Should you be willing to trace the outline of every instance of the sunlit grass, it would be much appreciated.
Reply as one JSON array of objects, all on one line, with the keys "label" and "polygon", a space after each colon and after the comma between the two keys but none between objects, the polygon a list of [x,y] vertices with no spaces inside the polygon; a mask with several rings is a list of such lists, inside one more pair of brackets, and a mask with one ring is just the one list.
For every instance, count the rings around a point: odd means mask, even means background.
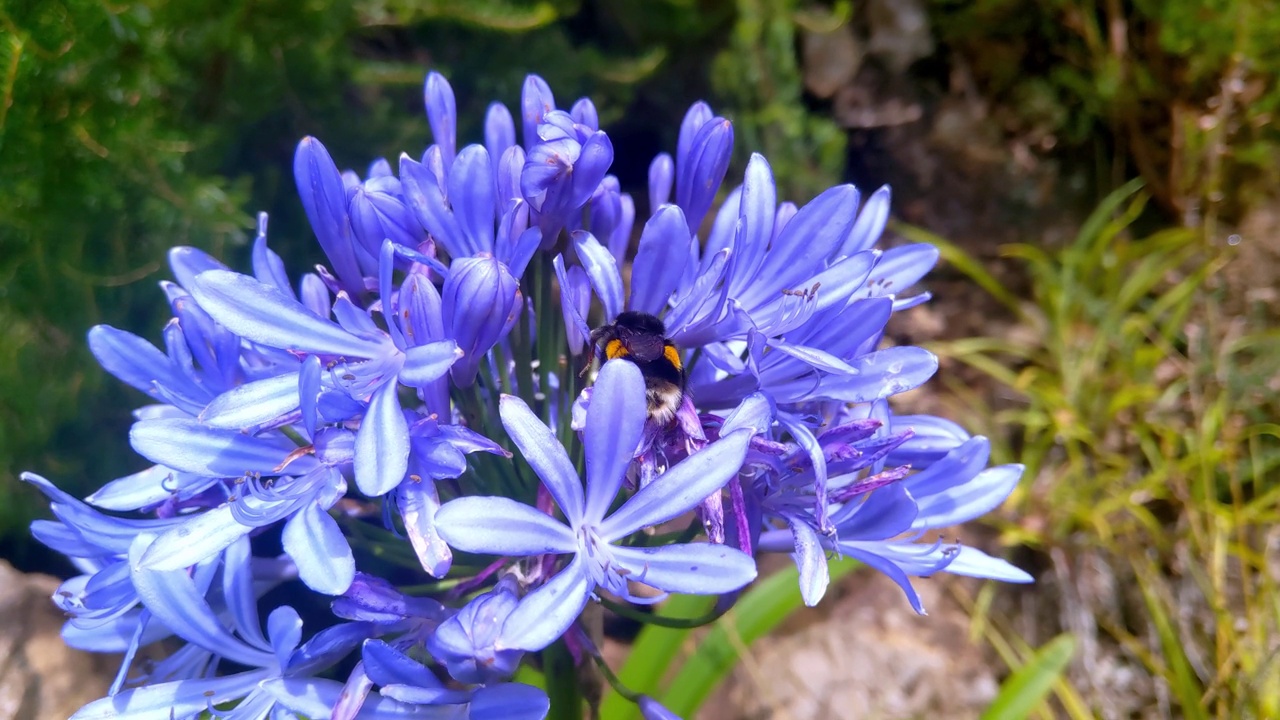
[{"label": "sunlit grass", "polygon": [[[931,349],[983,371],[1010,402],[995,408],[981,389],[954,388],[961,402],[978,413],[998,460],[1026,463],[1026,478],[997,521],[1005,544],[1028,546],[1047,562],[1039,601],[1050,609],[1012,624],[981,613],[976,623],[1014,667],[1036,646],[1064,630],[1077,633],[1081,648],[1067,680],[1057,686],[1057,713],[1073,717],[1267,718],[1280,716],[1280,597],[1277,593],[1276,521],[1280,518],[1280,484],[1268,480],[1280,462],[1280,426],[1274,423],[1277,399],[1265,389],[1280,372],[1280,333],[1230,315],[1220,271],[1232,260],[1231,248],[1217,246],[1193,230],[1177,228],[1135,238],[1130,226],[1143,210],[1144,200],[1132,183],[1106,199],[1068,246],[1053,252],[1023,244],[1005,248],[1005,255],[1019,260],[1034,292],[1029,302],[999,296],[1021,323],[1009,336],[939,343]],[[943,242],[944,256],[986,288],[996,284],[973,259]],[[1122,691],[1114,684],[1116,663],[1136,674]],[[983,609],[1000,599],[984,596],[973,607]]]}]

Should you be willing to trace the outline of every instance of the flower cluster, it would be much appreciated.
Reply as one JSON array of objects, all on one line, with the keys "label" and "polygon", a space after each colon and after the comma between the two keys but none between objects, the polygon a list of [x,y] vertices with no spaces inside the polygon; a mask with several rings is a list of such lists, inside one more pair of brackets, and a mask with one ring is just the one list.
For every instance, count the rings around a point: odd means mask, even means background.
[{"label": "flower cluster", "polygon": [[[374,162],[364,177],[339,169],[318,139],[306,138],[298,146],[293,167],[300,197],[327,263],[294,279],[268,245],[264,215],[246,275],[191,247],[171,250],[172,281],[161,285],[173,312],[160,348],[126,331],[101,325],[88,333],[91,350],[106,370],[153,400],[136,411],[130,445],[154,466],[108,483],[82,503],[35,474],[24,477],[48,497],[56,520],[35,522],[32,533],[82,571],[58,590],[68,644],[126,658],[109,696],[83,707],[76,718],[291,717],[542,718],[550,705],[542,689],[512,681],[525,656],[562,640],[580,662],[596,647],[580,617],[592,599],[652,604],[671,592],[722,595],[724,608],[756,575],[757,553],[788,552],[799,566],[803,599],[814,605],[826,591],[828,556],[850,556],[890,576],[923,614],[909,578],[943,571],[1020,583],[1031,578],[1003,561],[930,534],[987,512],[1006,499],[1021,475],[1021,466],[988,467],[988,443],[937,417],[892,415],[885,399],[924,383],[938,363],[922,348],[880,346],[889,317],[928,298],[904,293],[934,265],[938,252],[927,244],[874,249],[888,214],[887,188],[863,198],[853,186],[833,187],[801,207],[779,200],[769,163],[755,154],[713,214],[733,153],[733,125],[700,102],[682,120],[675,154],[654,158],[648,175],[648,218],[635,236],[636,204],[609,172],[615,151],[587,98],[562,111],[541,78],[525,81],[517,123],[505,105],[490,105],[482,143],[458,148],[454,91],[434,72],[425,83],[426,112],[435,141],[421,156]],[[651,373],[624,348],[598,348],[591,327],[611,324],[625,312],[660,317],[667,363],[684,377],[674,418],[651,413]],[[275,606],[261,623],[265,595],[279,585],[297,584],[331,599],[333,621],[306,635],[293,608]],[[167,638],[175,651],[157,662],[134,662],[140,649]],[[634,696],[651,717],[671,716],[650,698]],[[600,359],[594,383],[580,370]]]}]

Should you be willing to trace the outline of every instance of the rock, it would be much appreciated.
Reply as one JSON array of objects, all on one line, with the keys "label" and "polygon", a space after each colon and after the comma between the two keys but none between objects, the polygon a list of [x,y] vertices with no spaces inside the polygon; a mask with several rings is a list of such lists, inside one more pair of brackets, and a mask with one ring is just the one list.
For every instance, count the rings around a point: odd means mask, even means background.
[{"label": "rock", "polygon": [[868,52],[881,58],[894,74],[902,74],[913,62],[934,54],[935,44],[929,22],[928,13],[923,0],[869,0],[866,10],[870,33]]},{"label": "rock", "polygon": [[801,36],[803,81],[806,89],[816,97],[825,99],[831,97],[843,87],[853,81],[861,65],[864,53],[851,27],[844,23],[830,32],[805,31]]},{"label": "rock", "polygon": [[947,583],[975,581],[942,576],[914,581],[930,615],[918,616],[910,607],[900,589],[887,578],[865,569],[835,586],[841,597],[828,596],[818,608],[797,613],[788,624],[804,626],[783,630],[753,645],[725,684],[704,707],[700,720],[819,718],[827,720],[914,717],[966,718],[978,716],[996,695],[1001,665],[989,661],[979,643],[969,640],[969,617],[944,591]]},{"label": "rock", "polygon": [[72,649],[63,643],[59,632],[65,618],[49,599],[61,583],[52,576],[21,573],[0,559],[0,720],[58,720],[69,717],[86,703],[105,695],[120,661],[118,656],[97,655]]}]

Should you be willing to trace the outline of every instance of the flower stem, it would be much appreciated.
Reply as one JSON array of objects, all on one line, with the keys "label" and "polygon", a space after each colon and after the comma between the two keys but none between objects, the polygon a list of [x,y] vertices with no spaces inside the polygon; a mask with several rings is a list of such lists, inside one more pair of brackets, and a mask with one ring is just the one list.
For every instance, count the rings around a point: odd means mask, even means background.
[{"label": "flower stem", "polygon": [[557,642],[542,651],[543,668],[547,683],[547,692],[550,699],[550,710],[547,716],[548,720],[581,720],[583,716],[583,700],[578,683],[578,675],[571,655],[563,642]]},{"label": "flower stem", "polygon": [[700,627],[714,622],[723,615],[724,610],[713,610],[701,616],[693,618],[675,618],[642,612],[625,603],[618,603],[602,597],[601,602],[604,607],[623,617],[639,622],[664,627],[680,629],[688,629]]}]

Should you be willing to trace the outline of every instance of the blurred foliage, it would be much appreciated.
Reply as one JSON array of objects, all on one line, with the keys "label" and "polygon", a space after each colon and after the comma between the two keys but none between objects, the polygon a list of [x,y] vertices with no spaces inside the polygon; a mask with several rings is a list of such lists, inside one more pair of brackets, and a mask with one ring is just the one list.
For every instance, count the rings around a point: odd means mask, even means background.
[{"label": "blurred foliage", "polygon": [[1120,179],[1139,173],[1164,208],[1176,212],[1188,225],[1213,224],[1218,217],[1233,220],[1257,192],[1274,187],[1280,138],[1273,119],[1280,103],[1280,47],[1273,40],[1280,31],[1280,14],[1269,0],[1212,0],[1208,2],[1109,1],[1101,3],[1063,0],[1029,4],[1015,0],[931,0],[932,20],[942,42],[961,58],[982,96],[998,106],[997,117],[1008,131],[1031,138],[1042,150],[1091,151],[1102,187],[1115,187]]},{"label": "blurred foliage", "polygon": [[847,135],[826,113],[818,114],[805,108],[803,82],[796,51],[800,32],[807,25],[815,29],[832,27],[849,22],[850,2],[838,2],[828,11],[799,7],[797,0],[736,0],[737,17],[726,48],[716,57],[712,69],[712,88],[728,105],[727,115],[733,120],[739,155],[758,151],[768,157],[782,198],[802,204],[836,182],[844,168]]},{"label": "blurred foliage", "polygon": [[[1276,425],[1275,381],[1280,375],[1280,332],[1262,322],[1222,316],[1223,270],[1234,248],[1210,246],[1200,232],[1174,228],[1136,239],[1130,228],[1146,203],[1132,182],[1106,199],[1068,246],[1052,253],[1027,245],[1009,246],[1005,254],[1020,260],[1032,281],[1033,298],[1011,304],[1023,327],[1005,337],[950,341],[934,349],[979,369],[1018,400],[1006,408],[991,408],[974,387],[952,387],[966,407],[978,409],[998,462],[1025,462],[1027,474],[1004,511],[1003,540],[1036,548],[1050,560],[1060,598],[1034,637],[1018,638],[996,614],[985,618],[988,634],[1005,655],[1067,629],[1089,639],[1071,684],[1060,683],[1056,694],[1068,717],[1115,715],[1263,718],[1280,714],[1280,664],[1274,642],[1280,635],[1280,589],[1267,557],[1280,516],[1280,486],[1268,481],[1280,466],[1280,426]],[[1098,663],[1099,652],[1118,657],[1140,677],[1127,689],[1144,688],[1128,699],[1112,685],[1117,666]],[[945,242],[943,251],[983,285],[993,281]]]}]

